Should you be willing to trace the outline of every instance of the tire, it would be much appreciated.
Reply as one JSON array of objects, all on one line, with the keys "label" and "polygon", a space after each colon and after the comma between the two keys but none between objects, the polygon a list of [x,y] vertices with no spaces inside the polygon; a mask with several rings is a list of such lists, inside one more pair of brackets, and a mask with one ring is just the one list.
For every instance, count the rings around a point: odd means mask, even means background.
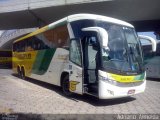
[{"label": "tire", "polygon": [[21,74],[20,67],[17,67],[17,69],[18,77],[21,78]]},{"label": "tire", "polygon": [[71,96],[72,94],[69,90],[69,75],[66,75],[62,80],[62,85],[61,83],[62,90],[65,96]]},{"label": "tire", "polygon": [[25,71],[23,67],[21,69],[21,78],[25,80],[26,76],[25,78]]}]

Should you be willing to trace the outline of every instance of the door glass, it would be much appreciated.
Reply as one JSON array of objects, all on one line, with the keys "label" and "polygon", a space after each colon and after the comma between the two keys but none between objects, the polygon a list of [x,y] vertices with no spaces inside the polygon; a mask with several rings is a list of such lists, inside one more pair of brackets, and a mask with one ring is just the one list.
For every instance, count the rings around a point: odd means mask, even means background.
[{"label": "door glass", "polygon": [[88,65],[87,64],[88,68],[87,67],[88,71],[87,69],[88,77],[88,82],[91,83],[96,83],[96,80],[99,80],[97,79],[98,73],[98,47],[97,38],[94,36],[89,36],[91,37],[87,37],[87,45],[86,43],[87,51],[87,55],[86,59],[87,58],[86,62]]},{"label": "door glass", "polygon": [[70,45],[70,60],[74,63],[80,66],[81,66],[81,53],[80,44],[80,40],[72,39]]},{"label": "door glass", "polygon": [[96,69],[96,57],[98,49],[97,42],[96,44],[97,40],[96,42],[96,37],[89,37],[88,40],[88,69]]}]

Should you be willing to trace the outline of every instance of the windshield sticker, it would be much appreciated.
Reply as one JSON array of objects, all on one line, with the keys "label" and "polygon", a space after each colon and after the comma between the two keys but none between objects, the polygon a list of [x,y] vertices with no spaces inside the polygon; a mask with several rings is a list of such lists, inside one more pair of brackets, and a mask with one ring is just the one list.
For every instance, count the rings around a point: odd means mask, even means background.
[{"label": "windshield sticker", "polygon": [[134,76],[125,76],[113,74],[109,73],[109,79],[112,79],[118,82],[125,82],[123,83],[132,82],[136,82],[144,80],[145,74],[144,73],[140,75]]}]

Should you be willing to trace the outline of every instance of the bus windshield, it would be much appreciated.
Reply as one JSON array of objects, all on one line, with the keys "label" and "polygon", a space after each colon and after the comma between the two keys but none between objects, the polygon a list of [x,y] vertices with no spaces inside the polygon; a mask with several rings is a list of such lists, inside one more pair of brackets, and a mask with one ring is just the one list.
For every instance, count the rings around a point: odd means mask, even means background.
[{"label": "bus windshield", "polygon": [[117,70],[123,73],[124,72],[130,74],[137,74],[141,72],[142,72],[143,64],[142,65],[143,61],[142,57],[141,46],[139,40],[133,28],[126,27],[113,24],[106,23],[101,21],[102,22],[97,22],[97,26],[104,28],[108,33],[108,49],[102,47],[102,67],[105,69],[112,69]]},{"label": "bus windshield", "polygon": [[82,28],[91,27],[95,26],[104,28],[108,33],[108,48],[110,49],[103,48],[103,46],[101,46],[100,53],[101,57],[99,60],[101,59],[101,61],[97,61],[101,63],[99,67],[100,68],[104,69],[109,72],[109,71],[117,73],[117,72],[120,73],[129,75],[130,74],[138,74],[144,72],[143,60],[142,55],[141,45],[139,39],[134,30],[134,28],[132,28],[120,25],[98,20],[78,20],[80,21],[72,22],[71,25],[74,33],[74,37],[83,39],[83,38],[86,34],[85,35],[83,31],[81,31]]}]

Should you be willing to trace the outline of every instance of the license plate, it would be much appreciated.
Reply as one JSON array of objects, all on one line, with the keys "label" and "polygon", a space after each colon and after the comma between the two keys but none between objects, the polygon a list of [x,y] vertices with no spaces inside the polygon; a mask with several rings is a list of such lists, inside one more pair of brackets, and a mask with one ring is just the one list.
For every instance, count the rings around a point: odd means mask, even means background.
[{"label": "license plate", "polygon": [[130,95],[135,93],[135,90],[133,89],[131,90],[129,90],[128,93]]}]

